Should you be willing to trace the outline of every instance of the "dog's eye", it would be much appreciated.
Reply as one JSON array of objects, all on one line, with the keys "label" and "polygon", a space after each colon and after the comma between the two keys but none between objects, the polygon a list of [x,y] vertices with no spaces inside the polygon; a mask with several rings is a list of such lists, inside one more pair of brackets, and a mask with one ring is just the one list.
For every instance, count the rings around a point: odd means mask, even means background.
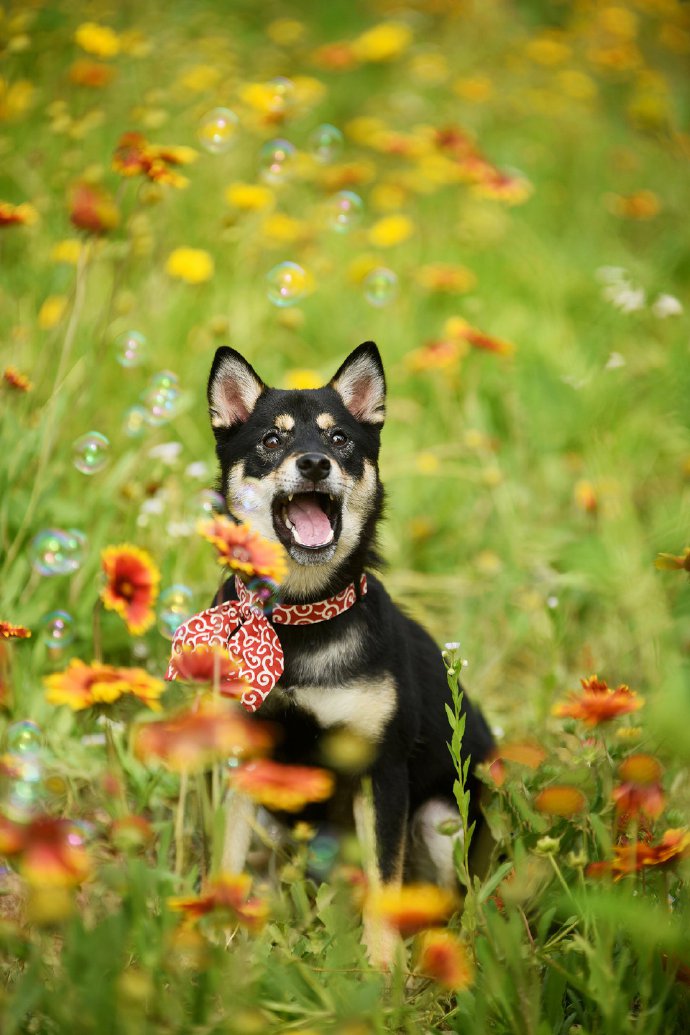
[{"label": "dog's eye", "polygon": [[269,449],[278,449],[282,444],[282,440],[279,434],[274,431],[270,431],[262,438],[262,444]]},{"label": "dog's eye", "polygon": [[342,431],[338,429],[332,431],[330,438],[333,445],[338,446],[344,446],[348,441],[348,436]]}]

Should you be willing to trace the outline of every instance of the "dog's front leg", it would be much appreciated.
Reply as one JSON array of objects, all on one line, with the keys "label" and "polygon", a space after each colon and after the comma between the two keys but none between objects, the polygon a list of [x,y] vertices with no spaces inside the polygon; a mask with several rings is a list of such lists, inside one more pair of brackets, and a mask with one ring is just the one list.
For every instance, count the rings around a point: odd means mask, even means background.
[{"label": "dog's front leg", "polygon": [[256,807],[250,799],[235,790],[229,790],[224,803],[225,820],[223,846],[221,861],[221,871],[227,873],[239,873],[244,870],[251,840],[253,824],[256,811]]},{"label": "dog's front leg", "polygon": [[[362,793],[356,797],[354,805],[355,824],[365,862],[370,891],[374,893],[384,887],[400,887],[402,880],[408,808],[408,775],[406,765],[388,765],[374,770],[371,777],[371,794]],[[365,904],[363,917],[364,941],[369,958],[374,965],[389,969],[394,960],[401,939],[396,930],[378,915],[375,907]]]}]

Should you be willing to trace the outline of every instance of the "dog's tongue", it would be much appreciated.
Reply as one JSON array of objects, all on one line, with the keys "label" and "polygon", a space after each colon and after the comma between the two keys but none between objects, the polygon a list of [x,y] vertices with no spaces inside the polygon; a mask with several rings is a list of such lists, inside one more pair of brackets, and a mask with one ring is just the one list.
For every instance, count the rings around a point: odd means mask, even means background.
[{"label": "dog's tongue", "polygon": [[324,545],[332,539],[332,531],[329,519],[314,497],[309,495],[300,495],[288,503],[286,510],[288,518],[294,527],[295,537],[302,545],[313,547]]}]

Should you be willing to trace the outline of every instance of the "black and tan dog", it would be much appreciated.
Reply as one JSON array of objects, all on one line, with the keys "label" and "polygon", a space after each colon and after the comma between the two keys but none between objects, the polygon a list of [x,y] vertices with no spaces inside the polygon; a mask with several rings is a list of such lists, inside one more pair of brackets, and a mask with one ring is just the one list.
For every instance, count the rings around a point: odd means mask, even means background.
[{"label": "black and tan dog", "polygon": [[[268,540],[281,542],[289,556],[289,571],[279,590],[279,601],[288,605],[328,600],[350,585],[358,589],[354,605],[327,621],[304,625],[276,626],[286,662],[282,677],[255,717],[280,723],[284,733],[276,756],[280,761],[328,765],[323,743],[335,730],[347,731],[371,746],[365,769],[371,780],[375,821],[375,848],[381,882],[400,881],[406,868],[406,851],[412,830],[421,832],[441,884],[453,880],[451,839],[433,836],[439,820],[454,812],[453,787],[456,772],[448,749],[449,731],[445,705],[451,701],[441,652],[424,629],[395,606],[370,568],[376,564],[375,534],[384,501],[377,463],[385,409],[385,379],[379,352],[373,341],[354,349],[328,384],[319,389],[281,390],[266,386],[248,362],[236,351],[225,346],[217,351],[208,383],[208,397],[224,496],[232,516],[247,521]],[[234,797],[229,805],[224,866],[235,871],[243,867],[250,837],[250,805]],[[488,757],[493,739],[482,714],[465,698],[466,729],[462,752],[476,763]],[[225,600],[235,599],[234,582],[225,584]],[[361,575],[367,573],[366,593],[361,593]]]}]

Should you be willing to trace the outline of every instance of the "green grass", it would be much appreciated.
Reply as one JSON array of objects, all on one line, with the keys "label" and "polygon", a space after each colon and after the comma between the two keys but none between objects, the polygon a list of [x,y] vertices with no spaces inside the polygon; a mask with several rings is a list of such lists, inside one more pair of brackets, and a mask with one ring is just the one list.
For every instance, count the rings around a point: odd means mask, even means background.
[{"label": "green grass", "polygon": [[[95,821],[97,874],[62,933],[24,925],[10,889],[3,970],[6,1031],[299,1031],[664,1032],[681,1029],[687,1004],[672,967],[688,957],[684,887],[674,869],[667,933],[660,932],[666,885],[657,873],[633,900],[634,877],[600,894],[565,859],[583,845],[590,859],[608,855],[596,820],[612,831],[611,787],[617,762],[636,745],[664,759],[667,807],[654,832],[687,823],[689,584],[685,573],[654,568],[659,551],[681,556],[690,527],[690,365],[688,316],[688,19],[683,5],[443,4],[415,2],[398,15],[413,30],[410,45],[393,61],[358,61],[346,72],[320,66],[315,51],[326,43],[352,39],[386,18],[386,4],[167,4],[35,4],[8,9],[0,23],[5,58],[0,85],[0,201],[36,207],[36,225],[0,228],[1,365],[18,367],[34,384],[25,395],[0,382],[0,618],[32,628],[32,640],[8,644],[3,657],[11,665],[2,723],[32,718],[45,730],[45,776],[60,776],[62,789],[41,799],[47,812]],[[154,821],[157,843],[125,862],[109,841],[104,749],[80,742],[100,726],[46,703],[41,678],[76,657],[91,662],[102,547],[128,541],[149,551],[162,572],[162,585],[187,584],[199,609],[208,605],[219,575],[210,550],[196,535],[171,536],[170,523],[195,521],[197,494],[216,477],[204,388],[215,347],[231,343],[274,385],[305,367],[328,379],[348,352],[366,338],[378,341],[390,388],[382,456],[388,508],[381,534],[389,590],[443,642],[461,640],[468,690],[511,741],[528,735],[549,745],[547,770],[514,774],[493,805],[500,850],[524,876],[527,890],[501,914],[477,885],[461,924],[477,965],[476,986],[456,998],[400,971],[389,985],[362,960],[358,921],[330,885],[316,891],[299,868],[278,886],[271,923],[259,937],[206,938],[207,967],[180,967],[168,948],[175,920],[162,904],[167,894],[192,887],[195,874],[175,882],[170,845],[176,778],[154,785],[120,734],[127,801]],[[586,766],[586,739],[551,719],[551,707],[591,672],[633,688],[646,699],[641,739],[628,744],[609,733]],[[489,162],[527,178],[532,194],[517,206],[479,195],[470,183],[429,180],[430,133],[451,127],[467,130]],[[298,241],[278,244],[262,232],[263,214],[233,212],[223,194],[235,180],[258,184],[260,146],[277,135],[289,138],[301,154],[293,178],[275,189],[275,210],[300,221]],[[193,146],[199,153],[183,190],[118,177],[110,162],[120,135],[133,129],[157,144]],[[554,821],[558,862],[581,896],[566,905],[552,864],[535,850],[545,819],[519,806],[547,782],[585,783],[592,820]],[[71,63],[86,56],[73,39],[77,26],[91,19],[130,35],[129,48],[105,62],[116,74],[102,89],[76,85],[68,76]],[[437,339],[453,315],[516,347],[512,357],[474,349],[441,370],[411,368],[410,354]],[[32,536],[53,526],[82,529],[89,541],[81,567],[72,576],[40,577],[31,567]],[[154,629],[135,642],[115,614],[102,614],[103,660],[163,672],[170,644]],[[323,227],[319,214],[330,189],[320,180],[347,163],[362,173],[363,223],[344,236]],[[181,402],[171,423],[128,438],[122,421],[157,371],[178,375]],[[95,239],[70,226],[69,186],[84,177],[117,195],[119,226]],[[313,77],[322,92],[269,124],[242,99],[245,86],[278,77]],[[297,307],[279,311],[267,301],[265,274],[284,259],[299,262],[314,276],[315,291]],[[404,244],[376,249],[367,234],[380,217],[381,186],[395,189],[415,232]],[[200,118],[217,104],[231,107],[241,119],[236,144],[222,156],[205,153],[196,140]],[[364,254],[398,273],[400,294],[385,308],[372,308],[350,268]],[[419,286],[418,270],[434,261],[468,266],[477,284],[463,294],[432,293]],[[210,281],[191,286],[166,274],[166,257],[179,246],[205,249],[216,263]],[[646,293],[643,308],[624,313],[607,299],[597,269],[618,266]],[[89,478],[72,465],[72,442],[91,429],[110,438],[110,463]],[[308,164],[308,134],[323,121],[342,128],[345,148],[333,167]],[[42,640],[42,617],[58,607],[75,617],[75,642],[51,657]],[[115,361],[114,337],[128,328],[142,331],[150,344],[146,364],[126,371]],[[401,136],[403,150],[366,146],[351,121],[364,115]],[[81,271],[50,258],[54,245],[80,237],[89,251]],[[292,44],[276,42],[266,27],[281,17],[299,21],[303,34]],[[66,296],[65,314],[53,328],[40,327],[38,313],[50,295]],[[171,440],[182,444],[174,466],[149,456],[151,447]],[[685,310],[661,319],[653,307],[660,294],[676,297]],[[199,65],[211,70],[206,87],[194,90],[181,77]],[[597,500],[588,513],[577,500],[584,482]],[[156,496],[163,513],[142,518],[142,504]],[[197,460],[209,466],[205,479],[184,473]]]}]

